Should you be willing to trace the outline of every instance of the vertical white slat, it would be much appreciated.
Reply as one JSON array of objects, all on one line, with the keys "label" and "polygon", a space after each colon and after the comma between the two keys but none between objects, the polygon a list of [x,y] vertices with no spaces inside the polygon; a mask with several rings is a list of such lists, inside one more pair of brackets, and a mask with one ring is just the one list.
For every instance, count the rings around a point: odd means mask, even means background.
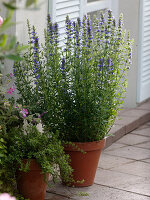
[{"label": "vertical white slat", "polygon": [[80,17],[81,19],[85,16],[83,15],[86,15],[87,12],[86,11],[87,0],[80,0]]},{"label": "vertical white slat", "polygon": [[104,9],[108,8],[106,9],[110,8],[110,0],[103,0],[101,1],[95,1],[88,3],[87,2],[86,8],[86,12],[89,13],[96,11],[98,11],[102,9]]},{"label": "vertical white slat", "polygon": [[139,103],[145,100],[150,97],[150,27],[149,23],[150,19],[150,2],[146,1],[148,0],[142,0],[144,1],[140,1],[140,5],[139,30],[139,56],[138,56],[139,58],[138,63],[139,61],[138,70],[138,78],[137,87],[137,102]]},{"label": "vertical white slat", "polygon": [[53,22],[55,22],[56,18],[56,1],[54,0],[48,0],[48,11],[51,16]]},{"label": "vertical white slat", "polygon": [[[49,0],[49,13],[51,14],[52,20],[53,22],[57,22],[58,24],[60,36],[60,45],[63,46],[63,44],[65,36],[65,23],[67,14],[72,21],[76,21],[78,17],[82,17],[83,15],[83,8],[82,10],[83,2],[85,0]],[[81,5],[82,4],[82,7]]]},{"label": "vertical white slat", "polygon": [[113,16],[114,16],[116,20],[118,20],[118,16],[119,4],[119,0],[110,0],[110,9],[112,10]]},{"label": "vertical white slat", "polygon": [[[79,16],[82,19],[84,15],[90,14],[91,13],[95,11],[98,11],[102,9],[111,9],[111,6],[115,4],[111,2],[113,1],[118,2],[118,0],[107,0],[93,1],[89,3],[88,2],[87,0],[48,0],[49,2],[49,13],[51,14],[52,20],[53,22],[57,22],[61,30],[60,31],[64,33],[65,23],[65,21],[66,15],[70,15],[69,16],[72,20],[76,20]],[[61,36],[60,34],[60,37],[63,41],[63,35]]]}]

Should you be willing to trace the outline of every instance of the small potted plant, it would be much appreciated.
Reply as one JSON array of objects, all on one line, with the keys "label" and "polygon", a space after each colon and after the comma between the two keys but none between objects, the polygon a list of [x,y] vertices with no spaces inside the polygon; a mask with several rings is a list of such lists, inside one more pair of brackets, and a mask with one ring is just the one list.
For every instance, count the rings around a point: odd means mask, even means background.
[{"label": "small potted plant", "polygon": [[[15,182],[17,183],[17,188],[20,194],[27,198],[32,199],[30,200],[39,199],[44,200],[46,190],[46,186],[48,182],[49,173],[53,179],[54,183],[59,177],[59,166],[61,169],[61,176],[63,173],[64,179],[70,179],[70,175],[72,171],[68,163],[70,158],[64,154],[63,147],[58,139],[47,131],[40,132],[37,128],[35,124],[35,118],[34,121],[34,125],[31,121],[31,116],[26,117],[26,121],[25,125],[21,127],[17,125],[13,126],[9,129],[6,128],[6,132],[1,134],[1,139],[3,139],[5,146],[4,153],[5,157],[1,160],[1,164],[6,174],[8,171],[9,177],[8,181],[12,178],[14,185],[11,183],[14,187],[12,190],[12,192],[15,187]],[[11,117],[15,117],[15,115],[11,115],[7,120],[11,121]],[[8,180],[4,180],[4,186],[7,181]],[[0,179],[3,179],[2,174]]]},{"label": "small potted plant", "polygon": [[105,138],[109,135],[109,131],[114,123],[118,112],[123,102],[127,84],[127,74],[131,61],[131,49],[132,43],[130,39],[129,33],[126,33],[123,29],[122,15],[120,15],[117,25],[110,9],[105,17],[102,13],[100,19],[94,19],[92,29],[90,19],[85,16],[82,21],[79,18],[76,22],[72,22],[67,16],[66,21],[66,34],[65,47],[60,50],[59,41],[58,25],[51,22],[50,16],[48,16],[47,30],[45,30],[45,45],[40,46],[38,38],[34,26],[32,32],[29,25],[29,43],[30,47],[27,53],[24,54],[24,60],[21,62],[16,62],[14,66],[15,80],[23,104],[31,106],[32,112],[46,113],[42,117],[43,121],[50,130],[54,133],[58,131],[60,140],[66,143],[72,143],[64,147],[66,152],[70,155],[72,168],[74,169],[73,173],[73,177],[75,181],[74,186],[87,186],[93,184],[100,153],[105,143]]},{"label": "small potted plant", "polygon": [[[23,197],[28,198],[32,200],[44,200],[45,193],[49,175],[52,177],[54,182],[56,182],[60,175],[59,168],[61,168],[61,174],[67,181],[67,179],[71,180],[71,176],[72,170],[68,163],[69,163],[69,156],[65,155],[61,142],[57,138],[55,133],[55,137],[51,132],[44,128],[42,132],[38,130],[37,126],[41,120],[39,116],[30,114],[28,109],[19,104],[14,104],[13,100],[10,102],[5,100],[2,94],[2,90],[0,90],[1,94],[0,105],[0,146],[1,150],[0,157],[0,192],[7,192],[18,196],[16,192],[18,191]],[[11,90],[9,89],[7,92]]]}]

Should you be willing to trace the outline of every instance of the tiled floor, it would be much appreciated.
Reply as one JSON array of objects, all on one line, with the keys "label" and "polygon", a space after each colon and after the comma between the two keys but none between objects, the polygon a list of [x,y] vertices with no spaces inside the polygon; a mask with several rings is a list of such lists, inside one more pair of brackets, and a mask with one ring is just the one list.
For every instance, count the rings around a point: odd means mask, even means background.
[{"label": "tiled floor", "polygon": [[102,153],[96,175],[94,185],[89,187],[81,188],[73,188],[64,186],[59,182],[54,188],[48,188],[48,191],[46,195],[46,200],[65,200],[69,199],[76,200],[129,200],[150,200],[150,121],[135,130],[124,136],[118,140],[106,149]]}]

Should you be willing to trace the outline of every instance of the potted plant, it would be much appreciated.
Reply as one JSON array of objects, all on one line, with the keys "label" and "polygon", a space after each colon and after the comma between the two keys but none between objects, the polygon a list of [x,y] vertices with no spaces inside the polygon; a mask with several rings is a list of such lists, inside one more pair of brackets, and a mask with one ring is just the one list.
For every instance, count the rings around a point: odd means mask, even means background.
[{"label": "potted plant", "polygon": [[[67,179],[69,178],[72,171],[68,163],[69,159],[64,153],[63,148],[61,144],[56,137],[49,133],[49,131],[45,131],[41,133],[37,128],[35,124],[35,118],[34,121],[34,125],[31,121],[31,115],[26,118],[26,124],[22,127],[17,126],[13,127],[13,125],[10,130],[6,129],[6,133],[2,133],[1,137],[5,143],[5,147],[6,151],[4,153],[5,157],[2,160],[2,167],[6,170],[4,171],[10,175],[8,180],[12,179],[14,183],[12,190],[13,191],[15,187],[15,181],[17,184],[17,188],[20,194],[27,198],[32,199],[30,200],[39,199],[44,200],[46,190],[46,186],[48,182],[48,174],[50,174],[54,182],[59,178],[59,166],[61,169],[61,175],[63,174],[64,178]],[[5,179],[3,185],[6,186],[6,181]],[[3,182],[3,177],[1,177],[2,180]],[[4,189],[6,191],[5,186]]]},{"label": "potted plant", "polygon": [[[20,102],[31,107],[32,112],[37,112],[42,113],[42,120],[53,133],[59,132],[59,139],[64,142],[69,144],[65,148],[66,153],[70,155],[72,168],[74,169],[73,173],[73,177],[75,181],[74,186],[87,186],[93,184],[95,174],[98,163],[100,153],[105,143],[105,138],[109,135],[109,131],[114,123],[118,112],[123,102],[127,84],[127,74],[131,61],[131,49],[132,43],[129,34],[123,30],[122,14],[119,18],[118,25],[112,15],[110,9],[105,17],[102,13],[100,19],[94,19],[92,29],[90,19],[85,16],[82,21],[79,18],[76,22],[72,22],[67,16],[66,21],[66,34],[65,47],[61,49],[59,46],[59,40],[58,25],[51,22],[50,16],[48,16],[47,30],[45,30],[45,45],[40,46],[38,37],[34,26],[32,31],[29,26],[29,49],[24,55],[24,60],[21,62],[16,62],[14,66],[15,82],[21,97]],[[96,154],[95,162],[92,153]]]},{"label": "potted plant", "polygon": [[[42,132],[38,130],[37,126],[40,121],[40,116],[30,114],[28,109],[19,104],[14,104],[13,100],[9,102],[4,99],[4,95],[2,95],[2,87],[0,92],[0,146],[1,150],[0,157],[0,192],[7,192],[16,195],[17,190],[23,197],[31,199],[31,200],[38,199],[44,200],[49,173],[55,183],[60,176],[59,167],[61,168],[61,176],[63,175],[64,179],[68,179],[71,180],[71,176],[72,170],[68,163],[70,158],[64,154],[63,148],[60,141],[57,139],[57,135],[54,136],[50,131],[43,127]],[[7,94],[10,90],[10,89],[7,90]]]}]

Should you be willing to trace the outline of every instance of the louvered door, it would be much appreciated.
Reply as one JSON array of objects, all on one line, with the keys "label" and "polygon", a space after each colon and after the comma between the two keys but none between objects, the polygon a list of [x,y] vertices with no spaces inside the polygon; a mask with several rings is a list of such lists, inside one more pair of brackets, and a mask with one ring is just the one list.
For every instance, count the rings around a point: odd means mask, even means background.
[{"label": "louvered door", "polygon": [[65,21],[67,14],[70,18],[70,19],[74,21],[75,20],[79,17],[81,16],[81,10],[80,5],[81,7],[80,1],[82,0],[49,0],[49,13],[51,14],[53,22],[57,22],[58,24],[60,36],[60,46],[62,47],[64,45],[65,39]]},{"label": "louvered door", "polygon": [[150,0],[140,0],[140,14],[139,37],[139,64],[138,83],[138,92],[137,101],[140,102],[144,101],[145,100],[150,97]]}]

